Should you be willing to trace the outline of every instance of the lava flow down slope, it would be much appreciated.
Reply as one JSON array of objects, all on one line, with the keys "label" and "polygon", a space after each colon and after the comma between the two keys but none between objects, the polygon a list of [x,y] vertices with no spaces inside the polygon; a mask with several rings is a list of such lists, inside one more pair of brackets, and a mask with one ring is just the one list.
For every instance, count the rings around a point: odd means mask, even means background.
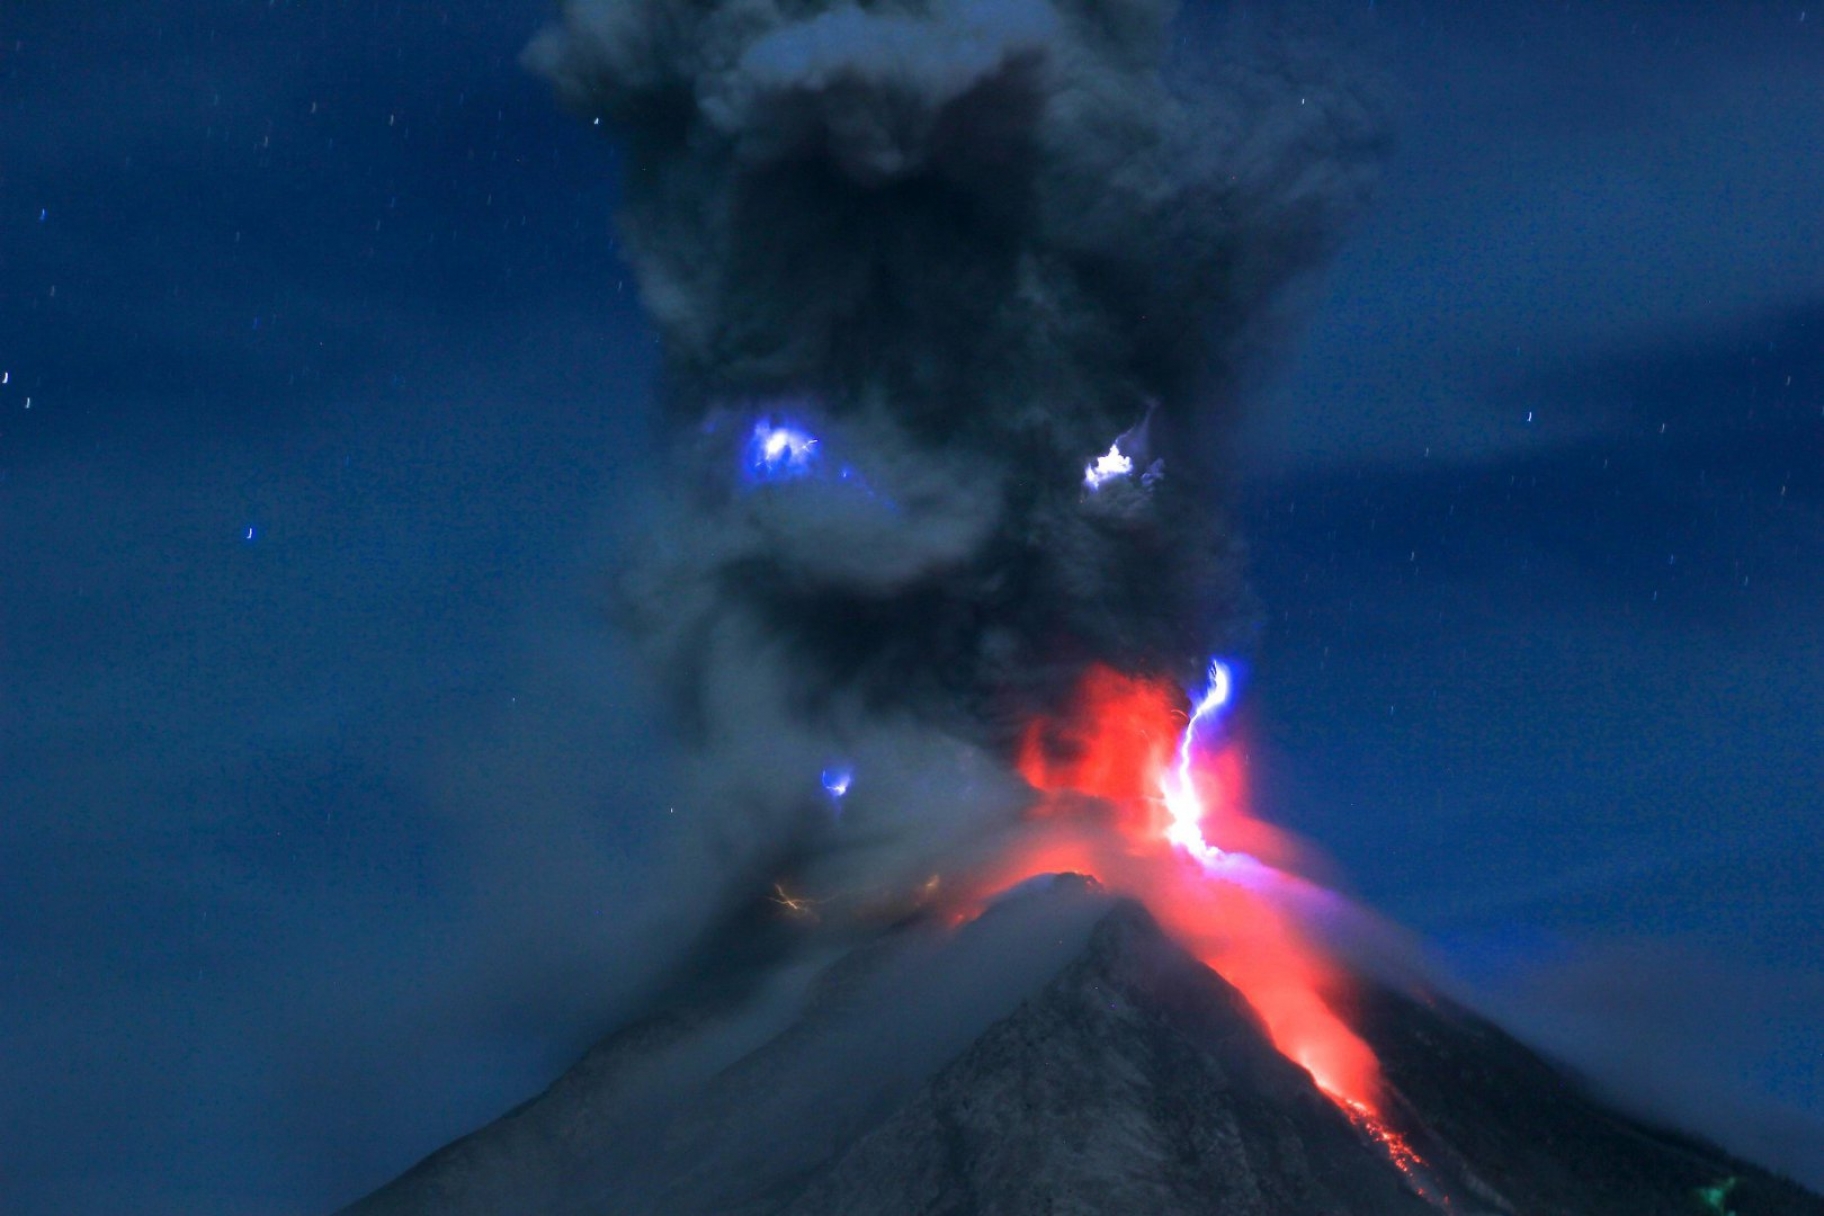
[{"label": "lava flow down slope", "polygon": [[1710,1146],[1640,1124],[1590,1101],[1549,1066],[1492,1025],[1447,1002],[1358,981],[1353,1024],[1380,1060],[1380,1096],[1406,1151],[1396,1158],[1277,1049],[1266,1025],[1236,989],[1170,939],[1144,908],[1075,875],[1034,878],[955,931],[924,919],[901,926],[816,976],[768,994],[769,1014],[697,1007],[656,1016],[608,1038],[536,1100],[439,1152],[346,1212],[346,1216],[512,1216],[516,1214],[792,1214],[1136,1213],[1241,1216],[1420,1216],[1429,1213],[1636,1216],[1704,1212],[1702,1192],[1729,1187],[1729,1210],[1768,1216],[1820,1216],[1824,1201]]},{"label": "lava flow down slope", "polygon": [[[348,1216],[541,1213],[1247,1213],[1258,1214],[1583,1213],[1650,1216],[1687,1210],[1724,1187],[1745,1212],[1824,1216],[1824,1201],[1707,1145],[1645,1125],[1602,1107],[1497,1028],[1418,986],[1355,974],[1329,957],[1309,932],[1313,910],[1348,913],[1345,904],[1258,858],[1208,842],[1224,819],[1257,846],[1286,844],[1239,812],[1240,768],[1229,747],[1207,747],[1234,685],[1220,662],[1200,698],[1181,714],[1164,688],[1097,671],[1069,723],[1035,725],[1020,762],[1039,791],[1027,847],[954,884],[930,883],[924,903],[861,944],[809,952],[740,999],[699,995],[611,1036],[535,1101],[441,1151],[349,1211]],[[815,940],[817,909],[779,885],[766,905],[737,915]]]},{"label": "lava flow down slope", "polygon": [[1355,973],[1330,943],[1373,922],[1315,879],[1310,853],[1248,812],[1245,754],[1228,717],[1258,624],[1228,516],[1237,405],[1289,328],[1308,283],[1369,197],[1387,138],[1378,85],[1311,22],[1278,24],[1248,9],[1181,27],[1167,0],[569,0],[525,55],[567,106],[620,142],[622,246],[664,350],[662,489],[632,510],[609,584],[615,624],[652,673],[683,753],[667,816],[672,967],[648,983],[639,1009],[542,1097],[445,1149],[349,1210],[355,1213],[808,1213],[813,1212],[1664,1213],[1733,1177],[1745,1212],[1824,1212],[1816,1201],[1705,1146],[1673,1140],[1589,1104],[1501,1032],[1446,1004]]}]

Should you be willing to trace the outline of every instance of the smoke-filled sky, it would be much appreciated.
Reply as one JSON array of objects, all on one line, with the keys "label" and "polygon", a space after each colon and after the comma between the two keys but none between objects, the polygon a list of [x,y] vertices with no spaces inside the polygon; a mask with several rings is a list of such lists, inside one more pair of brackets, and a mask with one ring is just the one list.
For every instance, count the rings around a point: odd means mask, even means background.
[{"label": "smoke-filled sky", "polygon": [[[728,397],[817,380],[816,412],[875,456],[890,499],[952,504],[918,528],[937,547],[980,539],[947,468],[880,456],[881,434],[943,425],[998,453],[995,403],[943,396],[971,420],[870,416],[852,368],[692,362],[659,402],[659,333],[644,314],[611,215],[629,201],[616,144],[560,106],[519,52],[552,15],[544,5],[25,4],[0,15],[0,1053],[0,1208],[34,1212],[277,1213],[332,1208],[531,1093],[617,1018],[689,931],[674,858],[702,828],[666,771],[677,682],[651,681],[616,629],[645,535],[716,530],[687,513],[670,427]],[[1262,342],[1277,374],[1255,382],[1232,469],[1262,630],[1244,712],[1261,812],[1331,853],[1362,900],[1412,929],[1491,1007],[1560,1052],[1605,1060],[1637,1105],[1726,1119],[1767,1159],[1824,1180],[1824,839],[1818,831],[1824,659],[1824,93],[1824,15],[1799,6],[1393,2],[1345,6],[1384,68],[1393,150],[1293,339]],[[1059,425],[1099,435],[1192,395],[1176,347],[1142,326],[1123,338],[1150,352]],[[1076,213],[1050,246],[1148,265],[1116,229]],[[720,94],[723,138],[765,106],[786,104],[753,84]],[[1126,651],[1126,624],[1072,625],[1087,652]],[[659,318],[675,355],[693,323],[682,288]],[[1139,123],[1184,123],[1098,76]],[[1215,17],[1200,9],[1177,51],[1195,66]],[[767,319],[718,305],[731,333],[765,336]],[[946,739],[993,732],[992,715],[944,723]]]}]

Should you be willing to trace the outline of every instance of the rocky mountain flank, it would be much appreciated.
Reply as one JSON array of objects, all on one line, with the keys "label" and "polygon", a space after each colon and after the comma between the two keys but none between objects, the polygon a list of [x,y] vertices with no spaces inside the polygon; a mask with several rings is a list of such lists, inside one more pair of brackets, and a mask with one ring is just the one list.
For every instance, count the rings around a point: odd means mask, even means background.
[{"label": "rocky mountain flank", "polygon": [[1648,1126],[1606,1108],[1499,1028],[1450,1003],[1365,982],[1351,1020],[1380,1056],[1391,1092],[1387,1119],[1424,1160],[1409,1174],[1275,1049],[1241,994],[1166,938],[1143,907],[1074,887],[1031,897],[951,936],[924,928],[858,952],[777,1001],[783,1012],[737,1018],[672,1015],[612,1035],[536,1099],[444,1149],[344,1212],[344,1216],[723,1213],[779,1216],[1147,1213],[1151,1216],[1419,1216],[1440,1211],[1528,1216],[1824,1216],[1824,1199],[1703,1143]]}]

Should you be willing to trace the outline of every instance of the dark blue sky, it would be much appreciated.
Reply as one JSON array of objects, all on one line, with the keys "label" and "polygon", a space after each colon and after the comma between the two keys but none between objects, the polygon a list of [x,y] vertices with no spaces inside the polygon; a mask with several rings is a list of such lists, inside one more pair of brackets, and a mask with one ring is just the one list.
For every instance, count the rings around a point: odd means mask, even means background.
[{"label": "dark blue sky", "polygon": [[[604,1027],[643,969],[641,861],[667,833],[659,738],[592,605],[617,505],[645,487],[654,350],[614,247],[614,155],[514,63],[542,4],[21,3],[0,16],[0,1138],[0,1205],[13,1212],[284,1213],[333,1207],[528,1094]],[[1605,1055],[1649,1105],[1722,1110],[1799,1168],[1824,1177],[1824,939],[1824,628],[1824,16],[1801,6],[1394,2],[1371,5],[1404,93],[1401,145],[1378,208],[1340,261],[1303,342],[1256,415],[1243,498],[1267,625],[1250,707],[1261,809],[1331,852],[1366,901],[1417,932],[1513,1019],[1561,1050]]]}]

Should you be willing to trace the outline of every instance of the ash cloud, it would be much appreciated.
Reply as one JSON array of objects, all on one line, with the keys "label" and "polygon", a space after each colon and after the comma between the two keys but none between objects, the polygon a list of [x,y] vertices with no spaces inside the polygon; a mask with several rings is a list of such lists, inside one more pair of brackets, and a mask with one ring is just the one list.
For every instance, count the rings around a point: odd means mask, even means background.
[{"label": "ash cloud", "polygon": [[[731,911],[785,873],[828,925],[884,908],[1016,826],[1028,792],[1006,761],[1017,728],[1062,697],[1089,662],[1191,681],[1211,650],[1243,644],[1252,620],[1235,538],[1224,516],[1225,445],[1237,400],[1284,328],[1298,290],[1369,196],[1387,136],[1374,89],[1309,33],[1232,17],[1187,62],[1172,5],[1154,0],[698,0],[571,0],[525,55],[569,107],[625,144],[623,243],[665,347],[665,408],[674,430],[667,500],[648,504],[613,583],[617,617],[659,676],[690,755],[681,812],[703,827],[692,884]],[[1145,420],[1151,473],[1086,490],[1084,465]],[[753,450],[767,425],[790,426],[816,444],[779,442],[780,468]],[[832,762],[853,767],[853,787],[838,801],[818,781]]]},{"label": "ash cloud", "polygon": [[[1696,1134],[1815,1189],[1824,1188],[1824,1123],[1805,1101],[1824,1079],[1806,1042],[1824,1000],[1824,973],[1815,968],[1756,965],[1689,941],[1620,938],[1580,942],[1508,970],[1491,984],[1462,985],[1462,994],[1583,1077],[1601,1096],[1640,1118]],[[1782,1098],[1765,1092],[1773,1077],[1785,1078],[1790,1092]]]}]

